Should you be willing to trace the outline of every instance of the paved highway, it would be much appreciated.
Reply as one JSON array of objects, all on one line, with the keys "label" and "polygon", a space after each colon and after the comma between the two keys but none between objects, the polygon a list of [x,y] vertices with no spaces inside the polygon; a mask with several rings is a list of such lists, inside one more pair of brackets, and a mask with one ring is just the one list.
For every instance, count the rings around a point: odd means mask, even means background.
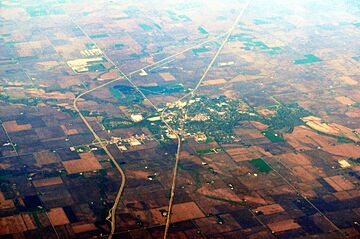
[{"label": "paved highway", "polygon": [[[161,60],[137,70],[132,72],[127,75],[124,72],[120,70],[118,66],[102,51],[104,58],[109,62],[119,71],[122,76],[113,80],[109,81],[94,88],[88,90],[80,94],[74,99],[73,103],[73,107],[87,127],[93,135],[95,139],[104,150],[114,164],[117,170],[121,176],[121,183],[118,191],[113,205],[106,219],[108,220],[111,226],[111,230],[108,239],[111,239],[115,231],[116,225],[115,226],[116,220],[116,211],[125,187],[126,181],[126,176],[123,170],[116,161],[112,154],[109,151],[101,138],[97,134],[84,116],[79,109],[77,104],[79,100],[82,97],[94,91],[102,88],[106,86],[122,79],[126,79],[142,96],[146,100],[147,100],[154,109],[157,111],[159,110],[133,82],[130,77],[135,74],[147,69],[151,67],[151,70],[153,70],[160,66],[172,61],[175,57],[195,48],[225,36],[225,33],[214,37],[212,37],[200,43],[182,50]],[[77,26],[82,32],[96,47],[100,49],[96,43],[90,37],[74,20],[72,20],[73,24]],[[178,138],[178,151],[176,157],[177,159],[180,152],[180,144],[181,142],[179,136],[176,134]],[[171,132],[176,132],[168,125],[165,121],[165,124]]]},{"label": "paved highway", "polygon": [[[245,10],[248,6],[250,1],[249,1],[243,8],[230,29],[230,30],[225,33],[209,39],[196,45],[187,48],[161,60],[126,75],[123,71],[120,70],[116,63],[115,63],[103,52],[104,58],[114,66],[118,70],[122,77],[112,80],[87,91],[82,93],[76,97],[73,103],[73,107],[79,114],[81,118],[99,144],[107,154],[116,167],[122,178],[120,187],[112,208],[109,210],[109,214],[107,218],[111,225],[111,230],[108,239],[111,239],[115,231],[115,223],[116,209],[118,205],[125,187],[126,179],[125,173],[103,143],[102,139],[98,136],[81,112],[77,106],[77,103],[80,98],[87,94],[104,87],[118,80],[125,79],[129,82],[156,111],[160,110],[146,96],[131,79],[131,75],[132,75],[147,69],[147,68],[152,67],[151,70],[156,69],[152,66],[159,65],[163,65],[167,61],[172,61],[177,56],[197,47],[222,37],[225,36],[224,40],[200,79],[197,83],[193,90],[176,101],[180,101],[188,97],[193,96],[205,78],[209,70],[210,70],[225,44],[228,40],[243,14]],[[165,124],[169,131],[176,135],[177,141],[177,151],[175,157],[175,163],[173,171],[173,175],[171,185],[171,189],[168,207],[168,211],[165,228],[164,238],[167,238],[169,226],[171,222],[171,214],[173,202],[175,194],[176,181],[179,159],[180,159],[181,145],[181,139],[179,135],[166,121],[164,117],[164,114],[167,108],[162,111],[161,116],[162,122]],[[97,48],[101,49],[80,26],[73,21],[73,22],[83,33]]]},{"label": "paved highway", "polygon": [[[161,117],[162,120],[166,125],[171,132],[176,135],[178,143],[174,167],[173,172],[172,182],[170,195],[168,207],[168,211],[166,221],[164,235],[163,239],[167,239],[169,227],[171,222],[171,215],[174,197],[175,195],[176,182],[178,166],[179,161],[180,157],[181,147],[181,138],[177,132],[166,122],[165,117],[165,113],[167,109],[166,107],[162,112]],[[209,64],[201,77],[197,83],[193,90],[178,99],[177,102],[179,102],[189,97],[193,97],[207,75],[207,74],[213,65],[218,56],[231,35],[233,31],[239,22],[245,11],[249,7],[250,0],[244,5],[244,6],[240,12],[236,19],[230,28],[227,32],[225,38],[220,46]]]}]

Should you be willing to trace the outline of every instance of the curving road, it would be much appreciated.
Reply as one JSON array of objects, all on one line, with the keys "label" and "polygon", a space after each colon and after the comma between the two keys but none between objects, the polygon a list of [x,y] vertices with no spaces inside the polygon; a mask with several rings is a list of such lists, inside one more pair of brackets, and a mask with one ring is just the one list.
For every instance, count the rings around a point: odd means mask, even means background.
[{"label": "curving road", "polygon": [[[171,222],[171,213],[175,194],[176,182],[178,166],[180,158],[181,146],[181,138],[177,132],[166,122],[164,114],[168,108],[165,108],[162,112],[161,116],[162,122],[164,122],[168,129],[174,134],[175,134],[178,142],[178,144],[173,172],[172,182],[170,195],[168,207],[168,211],[166,221],[164,235],[163,239],[167,239],[169,227]],[[195,93],[198,89],[207,75],[207,74],[215,62],[215,61],[225,45],[232,33],[238,23],[243,15],[245,11],[249,6],[250,0],[249,0],[242,9],[234,22],[230,28],[227,32],[225,38],[212,59],[201,77],[197,83],[193,90],[178,99],[176,102],[179,102],[190,96],[190,98],[194,96]]]},{"label": "curving road", "polygon": [[[146,69],[152,70],[158,67],[149,68],[153,66],[161,66],[173,60],[177,56],[182,54],[192,49],[222,37],[225,36],[225,38],[201,77],[195,86],[193,90],[178,99],[174,102],[179,102],[189,97],[193,97],[214,64],[218,56],[234,30],[250,3],[250,0],[244,5],[244,6],[237,17],[235,21],[227,32],[225,33],[209,39],[203,42],[178,52],[177,53],[145,67],[130,73],[127,75],[119,69],[117,65],[103,53],[104,57],[117,69],[118,69],[122,77],[110,81],[98,86],[79,95],[75,99],[73,103],[74,108],[79,114],[81,118],[104,150],[108,155],[121,175],[122,178],[120,187],[113,206],[109,211],[107,219],[111,224],[111,232],[107,238],[111,239],[115,231],[115,218],[116,210],[125,186],[126,179],[125,174],[114,158],[108,150],[106,146],[99,136],[96,133],[77,107],[77,101],[83,96],[96,90],[106,86],[118,80],[125,79],[129,82],[156,111],[160,111],[146,96],[131,79],[132,75]],[[177,140],[177,151],[175,157],[175,164],[173,170],[171,185],[171,189],[168,207],[168,211],[166,221],[164,235],[163,239],[167,239],[169,227],[171,222],[171,213],[175,194],[176,182],[179,160],[180,160],[181,144],[181,136],[166,122],[165,113],[168,109],[168,107],[161,110],[161,119],[169,131],[175,135]],[[318,213],[328,221],[340,234],[346,238],[346,236],[335,224],[304,196],[303,196],[299,190],[274,169],[277,174],[284,179],[286,183],[290,186],[304,199],[314,208],[318,211]],[[97,46],[95,42],[76,24],[81,31]]]},{"label": "curving road", "polygon": [[[112,208],[109,210],[109,214],[107,218],[111,225],[111,231],[108,238],[111,239],[115,231],[115,223],[116,209],[123,193],[126,182],[126,176],[124,172],[106,147],[106,146],[93,129],[87,120],[82,114],[77,105],[78,100],[83,96],[96,90],[106,86],[114,82],[125,78],[142,96],[156,111],[160,110],[146,96],[131,79],[131,75],[135,74],[150,67],[166,63],[166,61],[170,61],[177,56],[182,54],[197,47],[205,44],[221,37],[226,36],[224,40],[200,79],[192,91],[177,100],[180,101],[190,96],[193,96],[205,78],[209,70],[210,70],[225,44],[228,40],[248,5],[250,1],[249,1],[242,10],[231,27],[230,30],[225,33],[209,39],[196,45],[187,48],[161,60],[145,67],[130,73],[127,76],[103,51],[103,56],[118,70],[122,77],[110,81],[82,93],[75,98],[73,104],[74,109],[78,112],[81,118],[101,147],[102,147],[116,167],[122,178],[121,183]],[[166,121],[164,117],[164,114],[168,108],[165,108],[161,114],[161,121],[165,124],[169,131],[176,135],[177,141],[177,151],[175,157],[175,163],[173,171],[173,175],[171,185],[171,190],[168,207],[168,211],[165,228],[164,238],[167,238],[169,226],[171,222],[171,213],[175,194],[176,180],[181,149],[181,139],[179,135]],[[94,41],[84,32],[82,28],[73,21],[76,26],[86,35],[91,42],[100,49]],[[151,68],[152,71],[157,68]]]},{"label": "curving road", "polygon": [[107,82],[107,83],[84,92],[79,95],[74,99],[73,104],[74,109],[76,110],[82,120],[88,128],[93,135],[95,139],[99,143],[100,147],[104,150],[109,157],[112,162],[115,166],[121,176],[121,183],[114,202],[113,207],[109,210],[109,214],[107,218],[106,218],[111,224],[111,230],[109,238],[112,238],[112,236],[115,230],[115,216],[116,210],[125,186],[126,181],[126,177],[124,172],[117,162],[113,156],[109,151],[103,141],[97,134],[84,116],[79,109],[77,105],[78,100],[83,96],[94,91],[107,85],[115,81],[116,80],[111,80],[113,81]]},{"label": "curving road", "polygon": [[[106,219],[108,220],[111,226],[111,231],[107,239],[111,239],[115,231],[116,226],[115,223],[116,210],[119,203],[125,187],[126,181],[126,176],[123,170],[109,151],[101,138],[97,134],[84,116],[79,109],[77,104],[79,100],[82,97],[94,91],[102,88],[106,86],[122,79],[126,79],[142,96],[146,100],[147,100],[156,111],[158,111],[158,109],[133,82],[130,77],[135,74],[147,69],[151,67],[151,71],[157,69],[158,67],[173,61],[175,57],[195,48],[225,36],[226,33],[213,37],[212,37],[200,43],[187,48],[180,51],[161,60],[148,65],[140,69],[134,71],[128,74],[123,73],[113,61],[102,51],[103,55],[119,72],[123,76],[107,82],[96,87],[86,91],[80,94],[74,99],[73,103],[73,107],[80,117],[84,123],[93,135],[95,139],[106,153],[114,164],[121,176],[121,184],[118,191],[113,205]],[[77,26],[83,33],[88,39],[100,49],[94,41],[85,33],[81,27],[72,20],[73,24]],[[165,123],[170,131],[174,132],[172,128],[165,122]],[[180,143],[178,149],[177,158],[180,151]],[[180,142],[180,139],[177,141]]]}]

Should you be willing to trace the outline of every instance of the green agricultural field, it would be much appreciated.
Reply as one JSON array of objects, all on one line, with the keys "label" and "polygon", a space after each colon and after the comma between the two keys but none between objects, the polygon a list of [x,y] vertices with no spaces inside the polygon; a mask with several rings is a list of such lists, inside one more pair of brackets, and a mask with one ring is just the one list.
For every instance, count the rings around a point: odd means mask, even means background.
[{"label": "green agricultural field", "polygon": [[149,25],[142,23],[138,25],[143,29],[143,30],[148,31],[152,30],[153,28]]},{"label": "green agricultural field", "polygon": [[195,151],[200,155],[204,155],[208,154],[213,153],[216,151],[216,147],[215,149],[211,148],[212,149],[199,150]]},{"label": "green agricultural field", "polygon": [[276,142],[285,142],[284,138],[279,134],[275,132],[274,131],[269,129],[269,130],[262,131],[263,135],[270,140],[270,141],[275,143]]},{"label": "green agricultural field", "polygon": [[82,153],[89,152],[90,150],[90,148],[89,147],[85,145],[80,145],[82,146],[76,146],[75,149],[76,151]]},{"label": "green agricultural field", "polygon": [[323,61],[321,59],[312,54],[308,54],[303,56],[306,58],[302,59],[296,60],[295,59],[294,64],[298,65],[299,64],[307,64],[317,62]]},{"label": "green agricultural field", "polygon": [[160,30],[162,29],[160,25],[155,23],[154,22],[154,26]]},{"label": "green agricultural field", "polygon": [[360,56],[351,57],[355,60],[358,61],[360,61]]},{"label": "green agricultural field", "polygon": [[125,46],[125,45],[121,43],[114,44],[114,47],[117,48],[121,48]]},{"label": "green agricultural field", "polygon": [[266,20],[260,19],[254,19],[253,21],[255,25],[259,25],[270,24],[270,22]]},{"label": "green agricultural field", "polygon": [[[185,91],[184,87],[180,84],[163,84],[165,85],[153,86],[139,86],[139,89],[144,92],[145,95],[152,95],[169,94],[183,92]],[[126,95],[131,95],[137,92],[136,91],[132,86],[121,85],[117,85],[112,88]],[[112,91],[112,93],[116,93]]]},{"label": "green agricultural field", "polygon": [[244,43],[244,45],[243,49],[250,51],[255,50],[266,51],[270,54],[278,54],[281,49],[280,47],[270,47],[263,42],[259,40],[255,37],[250,34],[243,34],[234,35],[229,38],[229,41],[232,42],[240,42]]},{"label": "green agricultural field", "polygon": [[258,170],[258,171],[267,173],[272,171],[272,168],[261,158],[255,158],[257,159],[250,160],[250,164]]},{"label": "green agricultural field", "polygon": [[28,7],[26,10],[28,14],[32,17],[44,16],[53,15],[58,15],[63,14],[65,13],[63,9],[59,8],[51,8],[44,6],[41,5],[39,6]]},{"label": "green agricultural field", "polygon": [[104,38],[110,36],[108,34],[104,33],[100,34],[91,35],[90,38],[95,39],[100,38]]},{"label": "green agricultural field", "polygon": [[107,118],[103,120],[102,123],[104,125],[105,129],[109,130],[122,128],[126,128],[134,126],[134,123],[130,120],[122,118]]},{"label": "green agricultural field", "polygon": [[202,53],[207,52],[210,50],[204,47],[200,47],[202,48],[196,48],[192,50],[194,54]]},{"label": "green agricultural field", "polygon": [[103,64],[99,63],[97,64],[89,65],[88,67],[88,71],[91,72],[103,71],[107,69],[106,68]]},{"label": "green agricultural field", "polygon": [[199,27],[198,30],[201,34],[207,35],[208,33],[203,27]]}]

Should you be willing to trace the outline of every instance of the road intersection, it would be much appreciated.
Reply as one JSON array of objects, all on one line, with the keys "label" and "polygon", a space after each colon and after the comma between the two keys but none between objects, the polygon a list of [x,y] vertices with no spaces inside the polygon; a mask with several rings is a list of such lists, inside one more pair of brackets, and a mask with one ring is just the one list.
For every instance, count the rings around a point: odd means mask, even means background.
[{"label": "road intersection", "polygon": [[[126,184],[126,177],[125,173],[106,146],[107,146],[104,142],[97,134],[81,111],[78,107],[78,101],[84,96],[97,90],[123,79],[127,80],[133,87],[156,111],[160,110],[154,105],[131,79],[131,76],[150,68],[151,72],[152,71],[174,60],[176,56],[178,56],[186,52],[203,45],[226,36],[229,36],[229,31],[222,34],[210,38],[205,41],[182,50],[163,59],[127,74],[120,70],[117,64],[113,62],[102,50],[102,54],[105,59],[112,64],[114,68],[118,70],[121,75],[121,77],[114,79],[84,92],[75,97],[73,103],[73,107],[89,130],[91,132],[101,148],[105,151],[121,176],[121,183],[119,188],[113,205],[106,219],[108,220],[111,226],[111,230],[108,239],[111,239],[115,231],[116,215],[116,211]],[[171,195],[169,202],[169,212],[171,211],[175,188],[176,177],[181,145],[181,141],[180,137],[176,132],[164,119],[162,113],[162,120],[170,132],[175,133],[177,140],[177,150],[172,182]],[[94,40],[77,24],[72,20],[73,23],[96,47],[100,49]],[[168,213],[166,225],[166,230],[163,237],[166,237],[170,222],[170,213]]]}]

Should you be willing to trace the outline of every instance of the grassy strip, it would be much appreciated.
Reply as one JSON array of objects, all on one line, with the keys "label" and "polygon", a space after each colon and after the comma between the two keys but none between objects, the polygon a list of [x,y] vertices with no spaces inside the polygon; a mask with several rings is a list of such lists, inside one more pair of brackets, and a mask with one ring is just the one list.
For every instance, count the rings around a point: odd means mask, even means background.
[{"label": "grassy strip", "polygon": [[207,198],[220,201],[225,202],[232,204],[234,204],[246,206],[247,205],[243,202],[239,202],[227,199],[216,197],[208,195],[203,195]]}]

